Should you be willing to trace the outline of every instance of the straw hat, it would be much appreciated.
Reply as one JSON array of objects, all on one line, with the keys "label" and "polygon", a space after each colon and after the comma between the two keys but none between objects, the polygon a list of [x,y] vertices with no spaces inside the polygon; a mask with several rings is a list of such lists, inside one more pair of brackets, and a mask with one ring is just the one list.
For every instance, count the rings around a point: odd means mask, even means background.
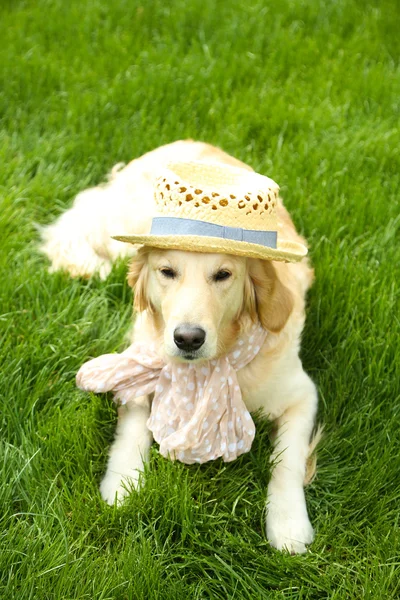
[{"label": "straw hat", "polygon": [[238,255],[255,258],[294,262],[302,259],[307,253],[306,247],[298,243],[281,239],[279,234],[276,210],[279,188],[273,180],[254,172],[226,165],[198,161],[169,163],[155,182],[155,193],[156,211],[149,234],[114,236],[115,240],[160,248]]}]

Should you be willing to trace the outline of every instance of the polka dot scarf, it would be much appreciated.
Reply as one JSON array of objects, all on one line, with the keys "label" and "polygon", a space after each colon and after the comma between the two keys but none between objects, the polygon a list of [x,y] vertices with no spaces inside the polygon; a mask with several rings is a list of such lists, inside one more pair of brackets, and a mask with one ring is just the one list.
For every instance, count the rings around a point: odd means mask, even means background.
[{"label": "polka dot scarf", "polygon": [[160,448],[161,455],[189,464],[206,462],[221,457],[227,462],[250,450],[255,433],[254,423],[243,402],[237,378],[236,371],[243,368],[256,356],[264,342],[267,332],[258,324],[252,326],[251,331],[238,339],[232,351],[224,357],[196,364],[185,363],[179,364],[165,363],[156,352],[154,346],[134,342],[123,354],[105,354],[84,364],[77,374],[77,385],[81,389],[98,393],[114,391],[116,402],[123,404],[137,397],[155,392],[150,417],[147,424]]}]

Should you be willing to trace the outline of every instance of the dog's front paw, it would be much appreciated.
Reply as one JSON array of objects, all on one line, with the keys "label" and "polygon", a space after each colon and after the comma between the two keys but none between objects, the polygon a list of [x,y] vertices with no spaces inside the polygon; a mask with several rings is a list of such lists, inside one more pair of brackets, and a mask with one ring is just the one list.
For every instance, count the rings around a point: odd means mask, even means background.
[{"label": "dog's front paw", "polygon": [[100,484],[100,490],[103,500],[110,505],[114,504],[116,499],[118,505],[122,504],[125,498],[131,493],[133,489],[137,489],[139,484],[139,474],[137,471],[129,476],[124,476],[119,473],[108,471],[107,472]]},{"label": "dog's front paw", "polygon": [[287,551],[293,554],[301,554],[307,551],[306,545],[311,543],[314,538],[314,532],[305,510],[297,510],[293,508],[293,505],[289,506],[285,505],[285,501],[280,505],[274,503],[269,505],[266,523],[267,527],[267,536],[271,545],[277,549],[283,551]]}]

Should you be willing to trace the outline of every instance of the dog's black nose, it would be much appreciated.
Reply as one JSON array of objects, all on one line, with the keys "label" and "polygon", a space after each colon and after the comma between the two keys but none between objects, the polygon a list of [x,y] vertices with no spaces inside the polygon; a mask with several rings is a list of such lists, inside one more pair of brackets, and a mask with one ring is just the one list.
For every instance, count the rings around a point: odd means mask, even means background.
[{"label": "dog's black nose", "polygon": [[174,341],[177,347],[181,350],[187,351],[188,352],[197,350],[204,344],[206,333],[203,329],[199,327],[195,327],[188,325],[183,325],[176,328],[174,332]]}]

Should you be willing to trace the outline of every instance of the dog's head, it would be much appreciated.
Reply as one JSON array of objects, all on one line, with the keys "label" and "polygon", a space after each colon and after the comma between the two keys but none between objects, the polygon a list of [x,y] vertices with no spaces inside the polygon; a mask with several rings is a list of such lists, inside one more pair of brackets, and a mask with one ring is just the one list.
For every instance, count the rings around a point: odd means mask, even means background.
[{"label": "dog's head", "polygon": [[254,321],[259,320],[265,329],[275,333],[283,329],[291,313],[293,304],[291,293],[280,281],[272,262],[227,255],[144,248],[140,251],[130,264],[128,281],[135,291],[134,308],[139,312],[146,310],[163,336],[165,353],[169,358],[185,361],[211,360],[227,352],[234,343],[240,330],[243,317],[248,316]]}]

